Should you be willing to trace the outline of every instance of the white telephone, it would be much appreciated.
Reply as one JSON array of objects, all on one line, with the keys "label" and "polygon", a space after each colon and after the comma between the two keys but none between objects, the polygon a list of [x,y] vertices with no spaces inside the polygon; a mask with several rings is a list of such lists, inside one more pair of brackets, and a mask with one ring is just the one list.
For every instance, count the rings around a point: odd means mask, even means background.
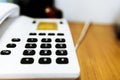
[{"label": "white telephone", "polygon": [[78,78],[80,74],[80,71],[78,62],[72,39],[72,38],[68,25],[67,21],[63,19],[37,19],[31,18],[24,16],[19,16],[19,8],[17,5],[9,3],[0,3],[0,79],[29,79],[33,78],[36,79],[63,79],[67,79],[69,80]]}]

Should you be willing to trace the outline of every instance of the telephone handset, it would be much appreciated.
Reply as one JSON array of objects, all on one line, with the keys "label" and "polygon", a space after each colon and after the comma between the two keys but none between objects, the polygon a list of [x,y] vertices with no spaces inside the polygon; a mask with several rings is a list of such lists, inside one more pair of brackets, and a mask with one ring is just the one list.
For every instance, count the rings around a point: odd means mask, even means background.
[{"label": "telephone handset", "polygon": [[[14,18],[20,15],[18,14],[20,13],[18,5],[13,4],[9,3],[4,3],[0,2],[0,39],[1,37],[9,26],[4,27],[6,26],[3,25],[2,27],[3,22],[8,18]],[[5,23],[8,24],[10,23]],[[11,19],[11,21],[12,21],[12,20]]]},{"label": "telephone handset", "polygon": [[15,17],[19,16],[19,7],[17,5],[8,3],[0,3],[0,24],[8,17]]},{"label": "telephone handset", "polygon": [[[16,5],[8,3],[0,3],[0,13],[0,40],[0,79],[29,79],[33,78],[42,79],[66,79],[70,80],[78,78],[80,74],[80,71],[78,62],[72,38],[67,21],[64,19],[42,19],[32,18],[25,16],[19,16],[19,7]],[[10,17],[7,19],[5,18]]]}]

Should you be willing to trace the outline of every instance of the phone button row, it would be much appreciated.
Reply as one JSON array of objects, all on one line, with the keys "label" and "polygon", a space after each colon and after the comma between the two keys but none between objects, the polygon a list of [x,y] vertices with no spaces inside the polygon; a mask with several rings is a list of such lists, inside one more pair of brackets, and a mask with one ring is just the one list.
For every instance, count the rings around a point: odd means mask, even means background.
[{"label": "phone button row", "polygon": [[[47,57],[43,57],[39,59],[38,62],[40,64],[50,64],[52,62],[51,58]],[[33,58],[26,57],[21,59],[21,64],[31,64],[35,61],[34,60]],[[60,57],[56,59],[56,63],[59,64],[68,64],[69,62],[68,58]]]},{"label": "phone button row", "polygon": [[[48,36],[54,36],[56,34],[54,33],[48,33]],[[64,33],[57,33],[57,36],[64,36]],[[29,35],[34,36],[38,34],[36,33],[32,32],[34,33],[29,33]],[[40,33],[37,35],[44,36],[47,34],[45,33]]]}]

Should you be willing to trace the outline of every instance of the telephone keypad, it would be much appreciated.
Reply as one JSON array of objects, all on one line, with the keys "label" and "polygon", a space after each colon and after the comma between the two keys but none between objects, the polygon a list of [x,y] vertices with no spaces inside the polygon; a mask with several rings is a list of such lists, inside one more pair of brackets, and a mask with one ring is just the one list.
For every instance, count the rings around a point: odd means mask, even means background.
[{"label": "telephone keypad", "polygon": [[[31,38],[27,38],[26,41],[25,48],[28,48],[24,50],[23,51],[23,57],[21,59],[20,63],[23,64],[30,64],[34,63],[34,59],[33,56],[37,54],[38,54],[42,57],[38,59],[38,63],[41,64],[48,64],[52,63],[52,59],[51,55],[55,55],[58,57],[55,59],[57,64],[68,64],[69,61],[67,57],[68,53],[66,49],[66,47],[67,47],[65,42],[66,42],[65,38],[56,38],[53,40],[54,39],[50,38],[51,34],[52,36],[55,35],[55,33],[48,33],[49,38],[45,37],[47,38],[36,38],[38,37],[34,38],[36,37],[32,38],[31,36]],[[9,50],[2,50],[0,53],[2,55],[7,55],[11,54],[11,51]],[[16,46],[16,44],[12,43],[10,43],[5,46],[8,48],[15,48]],[[11,41],[14,42],[18,42],[22,40],[19,38],[12,38]],[[38,45],[40,45],[41,50],[40,51],[36,51],[35,48],[37,48]],[[56,49],[55,53],[54,51],[53,53],[51,49],[53,47],[57,48]],[[45,33],[39,33],[38,35],[44,36],[47,34]],[[36,33],[29,33],[29,35],[34,35],[34,36],[38,34]],[[57,35],[63,36],[65,34],[61,33],[58,33]],[[51,42],[53,41],[55,41],[55,42],[54,46],[53,46]],[[40,39],[41,43],[40,44],[36,43],[39,42],[39,39]]]}]

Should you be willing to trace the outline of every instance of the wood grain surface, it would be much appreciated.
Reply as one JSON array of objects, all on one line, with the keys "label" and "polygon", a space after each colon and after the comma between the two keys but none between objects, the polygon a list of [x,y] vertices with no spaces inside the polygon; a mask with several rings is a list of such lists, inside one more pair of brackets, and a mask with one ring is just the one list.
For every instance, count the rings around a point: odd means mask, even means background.
[{"label": "wood grain surface", "polygon": [[[98,24],[91,24],[91,25],[87,33],[87,34],[82,42],[79,46],[77,50],[77,54],[80,66],[81,72],[80,78],[77,80],[120,80],[120,41],[116,39],[113,27],[112,25],[102,24],[104,25]],[[83,26],[85,25],[83,23],[71,22],[69,23],[73,38],[74,42],[75,45],[77,41]]]}]

